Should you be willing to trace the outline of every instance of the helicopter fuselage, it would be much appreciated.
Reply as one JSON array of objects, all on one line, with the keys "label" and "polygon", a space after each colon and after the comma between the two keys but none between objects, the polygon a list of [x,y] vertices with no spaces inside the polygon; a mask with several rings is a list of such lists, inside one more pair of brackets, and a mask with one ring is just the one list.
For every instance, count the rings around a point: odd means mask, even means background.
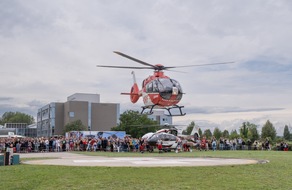
[{"label": "helicopter fuselage", "polygon": [[[161,141],[163,147],[166,148],[176,148],[178,142],[178,138],[173,134],[169,132],[166,132],[167,130],[163,129],[163,130],[158,131],[155,133],[149,133],[145,134],[142,138],[146,139],[148,144],[151,146],[156,146],[159,140]],[[165,132],[163,132],[164,130]]]},{"label": "helicopter fuselage", "polygon": [[155,70],[154,75],[150,76],[143,81],[142,84],[141,95],[142,95],[145,106],[150,106],[155,105],[158,107],[163,107],[172,106],[178,104],[181,99],[183,94],[182,89],[180,85],[177,81],[166,76],[164,74],[162,71],[156,71]]}]

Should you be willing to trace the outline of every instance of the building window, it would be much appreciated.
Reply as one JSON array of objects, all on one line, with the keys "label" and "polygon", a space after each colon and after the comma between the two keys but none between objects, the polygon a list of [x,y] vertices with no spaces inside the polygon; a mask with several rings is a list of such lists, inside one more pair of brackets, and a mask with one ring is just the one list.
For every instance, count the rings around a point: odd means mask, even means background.
[{"label": "building window", "polygon": [[70,118],[74,118],[75,117],[75,113],[73,112],[69,112],[69,116]]}]

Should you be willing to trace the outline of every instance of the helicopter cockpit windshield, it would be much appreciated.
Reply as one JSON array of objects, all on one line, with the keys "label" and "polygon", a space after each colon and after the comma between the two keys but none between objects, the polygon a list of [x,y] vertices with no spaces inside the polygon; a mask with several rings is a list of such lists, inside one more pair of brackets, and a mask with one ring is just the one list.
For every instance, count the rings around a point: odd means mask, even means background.
[{"label": "helicopter cockpit windshield", "polygon": [[183,95],[182,89],[180,85],[176,80],[168,78],[159,78],[154,80],[148,84],[147,85],[146,89],[148,93],[155,92],[160,94],[162,98],[169,100],[170,99],[172,95],[177,95],[175,99],[180,100],[182,97],[182,93]]}]

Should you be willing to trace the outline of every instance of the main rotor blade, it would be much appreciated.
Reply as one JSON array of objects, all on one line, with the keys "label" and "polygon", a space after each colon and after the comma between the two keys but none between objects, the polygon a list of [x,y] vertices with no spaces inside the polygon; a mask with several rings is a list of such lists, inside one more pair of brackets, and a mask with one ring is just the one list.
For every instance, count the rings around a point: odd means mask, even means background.
[{"label": "main rotor blade", "polygon": [[236,62],[218,62],[220,63],[216,63],[204,64],[190,65],[181,66],[177,66],[163,67],[166,69],[181,68],[186,67],[190,67],[203,66],[218,65],[225,64],[229,64],[234,63]]},{"label": "main rotor blade", "polygon": [[131,69],[154,69],[150,67],[135,67],[121,66],[113,66],[99,65],[95,65],[98,67],[114,68]]},{"label": "main rotor blade", "polygon": [[149,66],[155,69],[156,67],[153,65],[145,62],[132,57],[127,55],[120,52],[115,51],[113,52],[121,56],[122,56],[131,60],[139,63],[144,65]]}]

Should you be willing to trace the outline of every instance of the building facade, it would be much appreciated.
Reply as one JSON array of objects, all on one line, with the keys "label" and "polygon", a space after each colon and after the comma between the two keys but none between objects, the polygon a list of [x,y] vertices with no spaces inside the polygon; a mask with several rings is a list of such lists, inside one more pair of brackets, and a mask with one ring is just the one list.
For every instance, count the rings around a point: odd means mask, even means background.
[{"label": "building facade", "polygon": [[35,124],[28,125],[27,123],[5,123],[3,127],[1,128],[0,129],[0,135],[8,135],[10,133],[14,133],[12,134],[22,136],[29,137],[36,137],[37,135],[37,130]]},{"label": "building facade", "polygon": [[48,137],[56,135],[64,135],[65,125],[72,122],[77,120],[81,120],[82,124],[88,127],[88,131],[109,131],[113,127],[117,125],[120,114],[120,108],[119,104],[113,103],[100,103],[100,94],[89,94],[77,93],[72,95],[67,98],[67,102],[61,103],[54,102],[47,105],[43,107],[38,110],[37,119],[37,136],[44,136]]},{"label": "building facade", "polygon": [[150,119],[154,121],[157,121],[159,125],[163,125],[167,124],[172,125],[172,116],[165,115],[164,110],[153,110],[153,114],[146,116]]}]

